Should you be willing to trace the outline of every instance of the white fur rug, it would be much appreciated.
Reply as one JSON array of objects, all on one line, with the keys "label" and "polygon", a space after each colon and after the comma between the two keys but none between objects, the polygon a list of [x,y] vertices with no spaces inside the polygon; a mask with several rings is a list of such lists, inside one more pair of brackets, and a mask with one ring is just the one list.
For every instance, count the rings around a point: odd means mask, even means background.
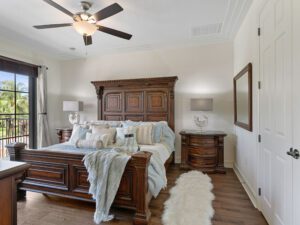
[{"label": "white fur rug", "polygon": [[192,171],[182,174],[177,180],[175,185],[170,191],[170,197],[164,204],[165,207],[162,219],[164,225],[210,225],[212,224],[211,220],[214,214],[214,210],[212,204],[213,199],[214,201],[214,196],[211,191],[213,187],[210,177],[198,171]]}]

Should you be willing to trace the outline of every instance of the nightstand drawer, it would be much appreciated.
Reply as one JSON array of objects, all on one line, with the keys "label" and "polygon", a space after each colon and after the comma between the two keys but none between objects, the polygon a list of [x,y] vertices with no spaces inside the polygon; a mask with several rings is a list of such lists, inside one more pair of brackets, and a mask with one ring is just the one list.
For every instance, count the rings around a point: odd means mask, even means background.
[{"label": "nightstand drawer", "polygon": [[216,158],[214,157],[203,157],[192,155],[188,155],[188,164],[189,164],[194,167],[206,167],[204,168],[215,167],[216,165]]},{"label": "nightstand drawer", "polygon": [[211,146],[211,147],[215,146],[215,143],[214,138],[208,137],[191,136],[190,135],[189,141],[189,145],[192,146],[207,146],[207,147]]},{"label": "nightstand drawer", "polygon": [[191,155],[197,156],[210,157],[215,157],[217,154],[217,149],[214,147],[188,147],[188,154]]}]

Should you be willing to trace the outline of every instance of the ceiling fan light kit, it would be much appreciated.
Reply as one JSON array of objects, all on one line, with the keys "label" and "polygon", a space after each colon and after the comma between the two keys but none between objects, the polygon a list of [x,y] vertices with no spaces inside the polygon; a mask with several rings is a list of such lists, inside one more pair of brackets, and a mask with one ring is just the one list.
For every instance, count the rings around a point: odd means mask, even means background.
[{"label": "ceiling fan light kit", "polygon": [[72,18],[74,22],[72,23],[54,24],[33,26],[34,28],[39,29],[44,29],[64,27],[72,26],[78,33],[82,35],[85,45],[92,45],[92,36],[97,30],[123,39],[130,40],[133,35],[120,31],[116,30],[106,27],[98,25],[97,22],[112,16],[124,10],[117,2],[99,11],[93,15],[86,12],[92,7],[92,3],[85,1],[81,1],[81,6],[84,12],[79,12],[74,14],[61,6],[55,2],[51,0],[42,0],[45,2],[64,13]]},{"label": "ceiling fan light kit", "polygon": [[86,21],[80,21],[78,22],[74,22],[73,25],[74,29],[80,34],[84,36],[90,36],[94,34],[98,29],[98,27],[94,24],[90,23]]}]

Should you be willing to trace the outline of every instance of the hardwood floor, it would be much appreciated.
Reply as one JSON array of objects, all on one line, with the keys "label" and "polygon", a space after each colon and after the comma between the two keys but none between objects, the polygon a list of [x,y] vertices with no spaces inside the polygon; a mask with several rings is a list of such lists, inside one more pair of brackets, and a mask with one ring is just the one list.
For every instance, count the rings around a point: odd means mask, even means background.
[{"label": "hardwood floor", "polygon": [[[49,196],[45,196],[41,194],[27,192],[27,200],[18,202],[18,225],[94,225],[93,220],[94,204],[84,202]],[[213,191],[216,197],[213,203],[215,211],[215,215],[213,219],[213,225],[267,225],[266,221],[258,210],[254,208],[243,188],[233,171],[229,168],[226,175],[216,174],[211,175],[214,187]],[[150,225],[158,225],[162,224],[160,218],[163,211],[163,204],[168,198],[168,191],[173,185],[179,175],[184,172],[180,170],[178,166],[172,166],[168,171],[168,188],[160,193],[157,199],[151,200],[150,208],[152,215]],[[113,209],[113,213],[116,215],[116,219],[108,223],[102,223],[109,225],[117,224],[120,225],[127,225],[132,224],[132,213],[128,211]]]}]

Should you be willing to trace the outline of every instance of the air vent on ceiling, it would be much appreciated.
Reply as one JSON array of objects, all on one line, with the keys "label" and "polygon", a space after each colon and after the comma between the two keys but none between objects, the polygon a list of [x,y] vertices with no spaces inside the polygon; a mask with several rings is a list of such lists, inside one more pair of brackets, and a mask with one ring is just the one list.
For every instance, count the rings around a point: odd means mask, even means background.
[{"label": "air vent on ceiling", "polygon": [[192,30],[192,36],[197,36],[208,35],[217,34],[221,32],[222,28],[222,23],[215,23],[217,24],[201,25],[203,26],[193,27]]}]

